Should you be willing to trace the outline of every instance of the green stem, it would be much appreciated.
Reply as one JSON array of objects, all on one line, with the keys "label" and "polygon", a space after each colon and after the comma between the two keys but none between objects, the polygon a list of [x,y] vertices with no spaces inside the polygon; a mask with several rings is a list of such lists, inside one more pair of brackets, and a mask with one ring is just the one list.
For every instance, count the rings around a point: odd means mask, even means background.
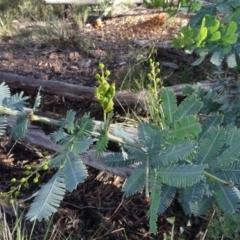
[{"label": "green stem", "polygon": [[146,179],[145,190],[145,194],[148,199],[150,195],[149,194],[149,156],[147,156],[146,165]]},{"label": "green stem", "polygon": [[204,175],[209,177],[227,186],[231,186],[231,183],[225,181],[209,173],[205,171],[204,170]]},{"label": "green stem", "polygon": [[55,126],[59,126],[61,121],[53,119],[40,116],[36,115],[34,115],[31,111],[31,109],[27,110],[20,111],[18,110],[13,110],[9,108],[2,106],[0,106],[0,115],[8,115],[20,117],[25,117],[29,119],[31,121],[38,121],[44,123],[50,124]]},{"label": "green stem", "polygon": [[107,114],[104,110],[103,118],[104,124],[106,122],[107,116]]}]

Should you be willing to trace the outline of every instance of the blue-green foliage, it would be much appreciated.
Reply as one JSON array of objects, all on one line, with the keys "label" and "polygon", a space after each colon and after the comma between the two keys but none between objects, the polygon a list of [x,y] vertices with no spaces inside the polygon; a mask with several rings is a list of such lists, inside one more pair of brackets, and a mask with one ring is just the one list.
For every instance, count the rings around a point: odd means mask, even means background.
[{"label": "blue-green foliage", "polygon": [[[161,115],[159,127],[150,122],[138,123],[138,134],[135,140],[121,128],[117,129],[114,134],[123,141],[116,140],[121,146],[121,152],[108,155],[105,160],[106,164],[112,167],[124,167],[135,164],[135,168],[123,187],[125,198],[145,189],[146,197],[150,199],[148,214],[151,232],[156,233],[158,214],[162,214],[170,205],[177,194],[186,214],[197,216],[204,214],[213,203],[218,205],[225,212],[237,212],[240,206],[240,192],[236,186],[240,184],[240,130],[232,125],[223,124],[225,119],[219,114],[211,114],[203,121],[199,122],[198,113],[202,110],[208,112],[209,108],[210,97],[204,102],[206,95],[201,95],[202,90],[195,92],[188,88],[191,95],[178,105],[174,93],[167,89],[162,90],[162,104],[158,107]],[[79,154],[86,152],[95,141],[97,141],[97,156],[104,151],[110,137],[109,132],[110,117],[100,127],[97,133],[93,132],[95,124],[88,114],[74,122],[75,116],[74,111],[68,111],[66,118],[59,122],[59,130],[52,134],[53,141],[59,145],[59,151],[50,162],[49,167],[58,170],[50,181],[40,189],[26,217],[31,220],[47,218],[56,211],[66,191],[75,190],[78,184],[83,182],[88,174]],[[12,136],[16,139],[25,134],[27,129],[27,116],[22,115],[17,121]],[[0,134],[4,133],[6,122],[5,116],[0,116]],[[2,99],[2,105],[8,97],[8,88],[1,84],[0,91],[6,97]],[[16,102],[21,102],[23,98],[18,94],[16,98],[10,106],[14,107]]]},{"label": "blue-green foliage", "polygon": [[[11,96],[9,87],[5,85],[4,81],[3,83],[0,84],[0,106],[7,108],[9,108],[12,110],[23,110],[24,106],[25,108],[27,104],[26,100],[29,98],[27,97],[23,97],[23,92],[19,93],[21,94],[16,93],[15,95]],[[25,136],[27,129],[27,125],[28,121],[27,116],[28,112],[25,112],[18,117],[16,123],[10,132],[11,137],[15,140],[19,140],[21,138]],[[6,127],[6,120],[5,116],[0,116],[0,135],[1,135],[5,132],[4,130]]]},{"label": "blue-green foliage", "polygon": [[[26,217],[31,220],[38,219],[47,218],[54,212],[55,212],[66,191],[72,191],[76,188],[78,184],[83,182],[87,176],[87,170],[80,157],[79,154],[86,152],[96,139],[92,138],[89,138],[89,134],[94,128],[93,120],[89,118],[89,115],[85,115],[74,123],[75,112],[69,111],[67,114],[66,119],[60,121],[60,126],[58,131],[52,134],[52,139],[59,144],[61,150],[58,155],[52,158],[49,164],[49,167],[58,169],[56,176],[49,184],[49,182],[40,189]],[[41,205],[40,209],[36,208]]]},{"label": "blue-green foliage", "polygon": [[2,82],[0,85],[0,103],[1,107],[3,104],[3,100],[8,99],[11,97],[10,90],[8,86],[4,84],[6,83]]},{"label": "blue-green foliage", "polygon": [[182,28],[180,37],[176,37],[173,43],[173,46],[183,48],[189,53],[195,52],[199,57],[192,65],[199,65],[204,60],[207,55],[211,55],[210,61],[217,66],[221,65],[223,60],[225,59],[228,67],[233,68],[237,66],[237,61],[239,60],[240,48],[240,38],[239,34],[240,30],[240,2],[234,0],[226,1],[228,0],[221,1],[216,0],[200,5],[199,0],[196,9],[193,5],[192,11],[197,10],[196,15],[191,18],[187,26]]},{"label": "blue-green foliage", "polygon": [[7,118],[4,116],[0,116],[0,136],[3,136],[5,134],[5,130],[7,126]]},{"label": "blue-green foliage", "polygon": [[[173,92],[165,89],[161,93],[163,102],[162,105],[162,121],[163,129],[157,128],[150,123],[140,123],[138,127],[138,142],[142,150],[130,147],[126,145],[122,146],[124,153],[124,157],[119,154],[108,155],[105,162],[111,166],[120,167],[138,163],[136,168],[126,182],[123,189],[125,197],[131,196],[145,187],[145,192],[149,186],[150,200],[150,204],[148,214],[150,225],[150,230],[155,233],[157,230],[156,224],[157,214],[163,213],[173,200],[178,190],[180,201],[186,214],[197,216],[204,214],[214,201],[225,211],[236,211],[239,207],[238,202],[240,202],[240,192],[233,184],[239,184],[239,172],[240,140],[239,142],[240,133],[239,129],[229,125],[225,127],[221,126],[223,120],[223,116],[217,114],[208,116],[201,124],[196,115],[200,111],[203,104],[194,94],[188,97],[178,106]],[[121,135],[124,139],[124,131],[121,129]],[[224,199],[221,195],[227,194]]]},{"label": "blue-green foliage", "polygon": [[40,221],[44,218],[48,218],[51,214],[56,212],[64,196],[66,189],[65,191],[65,186],[64,179],[62,171],[59,170],[50,180],[47,184],[45,184],[37,194],[37,195],[32,204],[29,211],[26,216],[30,221],[33,221],[37,219]]}]

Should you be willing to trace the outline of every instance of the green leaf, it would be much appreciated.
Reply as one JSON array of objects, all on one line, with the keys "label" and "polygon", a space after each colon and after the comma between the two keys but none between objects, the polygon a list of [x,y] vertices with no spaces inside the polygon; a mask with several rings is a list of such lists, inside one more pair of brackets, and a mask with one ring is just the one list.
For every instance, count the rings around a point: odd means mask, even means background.
[{"label": "green leaf", "polygon": [[217,41],[219,41],[221,38],[221,32],[219,31],[217,31],[213,33],[208,40],[212,42]]},{"label": "green leaf", "polygon": [[199,145],[199,152],[197,156],[197,162],[200,163],[208,163],[214,161],[215,161],[215,159],[222,147],[224,143],[225,132],[223,128],[213,126],[206,134],[204,138],[201,141]]},{"label": "green leaf", "polygon": [[4,116],[0,116],[0,136],[2,136],[6,133],[5,132],[7,125],[7,118]]},{"label": "green leaf", "polygon": [[74,135],[76,135],[80,137],[80,136],[84,137],[89,136],[89,132],[92,132],[94,128],[95,125],[92,118],[90,118],[89,114],[84,114],[81,118],[76,121],[74,132]]},{"label": "green leaf", "polygon": [[154,234],[156,234],[157,230],[158,209],[159,202],[161,197],[161,180],[159,176],[156,172],[151,172],[151,191],[150,200],[151,198],[149,210],[147,212],[147,216],[149,219],[150,232]]},{"label": "green leaf", "polygon": [[49,164],[49,168],[60,168],[64,162],[67,158],[68,153],[69,155],[68,151],[61,151],[60,153],[52,158]]},{"label": "green leaf", "polygon": [[240,129],[235,126],[231,125],[227,125],[226,128],[226,144],[230,146],[234,144],[239,141],[240,135]]},{"label": "green leaf", "polygon": [[225,180],[229,182],[232,182],[236,184],[240,184],[240,160],[236,159],[230,163],[227,167],[222,168],[217,172],[221,175],[219,177],[224,179]]},{"label": "green leaf", "polygon": [[173,200],[175,196],[176,192],[176,188],[171,186],[166,185],[164,184],[162,188],[161,197],[158,207],[158,212],[159,216],[161,214],[169,207]]},{"label": "green leaf", "polygon": [[176,187],[179,188],[184,188],[188,186],[193,186],[191,185],[195,184],[201,180],[204,172],[205,165],[172,165],[172,166],[161,168],[157,170],[161,177],[161,182],[170,186]]},{"label": "green leaf", "polygon": [[27,95],[26,97],[23,97],[23,92],[19,93],[17,93],[12,96],[9,98],[7,98],[3,99],[2,104],[7,107],[12,109],[23,110],[24,106],[25,108],[27,103],[26,100],[28,99]]},{"label": "green leaf", "polygon": [[236,160],[240,155],[240,141],[238,141],[231,145],[226,149],[217,157],[216,162],[214,165],[218,168],[225,168],[232,162]]},{"label": "green leaf", "polygon": [[96,153],[97,158],[101,155],[103,154],[107,147],[108,143],[108,135],[106,133],[102,133],[102,135],[101,136],[97,142],[95,147]]},{"label": "green leaf", "polygon": [[205,58],[207,54],[206,52],[206,54],[200,57],[192,63],[190,64],[193,66],[197,66],[201,64]]},{"label": "green leaf", "polygon": [[205,194],[205,184],[202,182],[198,182],[192,186],[179,190],[180,198],[184,211],[185,214],[191,216],[191,215],[198,216],[199,216],[199,209],[198,204],[202,199]]},{"label": "green leaf", "polygon": [[229,55],[226,60],[227,62],[227,64],[229,68],[233,68],[237,67],[237,62],[235,53],[233,53]]},{"label": "green leaf", "polygon": [[215,191],[215,198],[220,208],[225,212],[233,213],[239,210],[240,206],[240,194],[239,190],[236,187],[232,186],[233,187],[228,187],[216,181],[214,185]]},{"label": "green leaf", "polygon": [[37,220],[41,221],[43,218],[47,219],[51,214],[56,212],[64,196],[65,192],[65,188],[64,179],[60,171],[58,171],[49,181],[49,182],[42,187],[37,194],[37,195],[34,200],[34,201],[31,205],[30,209],[26,216],[27,219],[31,221]]},{"label": "green leaf", "polygon": [[120,151],[119,153],[109,154],[106,157],[104,162],[105,162],[107,166],[114,167],[125,167],[138,162],[140,161],[133,156],[128,156],[127,160],[122,154]]},{"label": "green leaf", "polygon": [[201,27],[200,25],[199,33],[196,38],[196,46],[199,47],[201,46],[203,42],[206,38],[208,33],[208,30],[206,26],[205,28],[205,20],[206,22],[205,16],[202,20]]},{"label": "green leaf", "polygon": [[0,85],[0,106],[4,105],[3,104],[3,100],[6,98],[7,99],[11,97],[10,89],[6,84],[5,86],[5,82],[2,82]]},{"label": "green leaf", "polygon": [[147,151],[149,155],[154,154],[157,150],[158,152],[162,142],[162,131],[157,127],[152,126],[148,123],[141,123],[139,124],[138,125],[138,138],[139,140],[147,150]]},{"label": "green leaf", "polygon": [[11,138],[12,138],[16,141],[22,138],[26,135],[27,130],[27,126],[28,120],[26,117],[19,117],[16,122],[16,123],[12,128],[10,132],[10,134]]},{"label": "green leaf", "polygon": [[164,117],[169,124],[173,123],[173,115],[177,108],[177,105],[176,98],[173,91],[165,88],[165,89],[162,90],[161,95],[162,100],[163,104],[162,105],[164,116]]},{"label": "green leaf", "polygon": [[65,128],[61,128],[61,126],[58,130],[50,134],[50,137],[53,142],[59,144],[59,145],[63,145],[68,142],[71,137],[71,135],[67,134],[64,129]]},{"label": "green leaf", "polygon": [[70,111],[67,111],[65,122],[66,123],[65,126],[68,132],[68,133],[73,134],[75,126],[74,128],[74,121],[76,113],[76,112],[72,110],[68,110]]},{"label": "green leaf", "polygon": [[210,116],[206,119],[204,121],[202,125],[202,130],[200,134],[199,135],[199,141],[205,137],[208,133],[212,127],[212,126],[216,126],[221,124],[223,120],[223,115],[214,114]]},{"label": "green leaf", "polygon": [[76,188],[79,183],[83,183],[85,179],[87,176],[87,171],[85,166],[80,158],[81,157],[76,156],[71,153],[70,152],[67,156],[65,163],[62,169],[63,174],[64,172],[64,177],[66,188],[66,190],[71,191],[72,191]]},{"label": "green leaf", "polygon": [[155,167],[159,167],[172,165],[173,164],[180,160],[185,160],[187,156],[191,154],[194,150],[195,146],[195,142],[187,140],[181,140],[182,143],[171,146],[166,149],[162,151],[152,159],[151,160],[151,164],[154,164]]},{"label": "green leaf", "polygon": [[134,169],[130,177],[128,178],[123,187],[123,191],[124,191],[123,197],[127,197],[131,196],[136,193],[138,192],[144,187],[146,179],[146,171],[145,166],[147,165],[143,164],[145,165],[141,165],[137,166],[135,170]]},{"label": "green leaf", "polygon": [[201,126],[195,116],[187,116],[175,122],[174,123],[174,129],[168,132],[173,136],[178,138],[193,137],[197,136],[200,131],[201,133]]},{"label": "green leaf", "polygon": [[225,34],[224,34],[221,39],[224,45],[229,45],[233,44],[237,42],[237,38],[238,36],[236,32],[237,28],[237,23],[232,21],[228,24]]},{"label": "green leaf", "polygon": [[41,88],[40,86],[37,94],[37,95],[35,99],[34,105],[32,109],[34,111],[38,109],[41,103]]},{"label": "green leaf", "polygon": [[223,54],[221,53],[223,52],[217,51],[219,52],[214,52],[211,57],[210,60],[214,65],[219,66],[220,66],[224,58]]},{"label": "green leaf", "polygon": [[75,154],[80,154],[87,151],[90,147],[96,140],[96,139],[87,138],[83,139],[79,138],[74,139],[73,141],[69,141],[64,147],[66,150],[70,151]]},{"label": "green leaf", "polygon": [[202,102],[195,98],[195,96],[191,95],[184,99],[178,107],[175,113],[174,114],[174,119],[176,120],[180,120],[185,117],[190,115],[194,115],[198,113],[200,110],[203,104]]},{"label": "green leaf", "polygon": [[209,34],[213,34],[214,33],[219,29],[220,23],[216,17],[214,16],[212,16],[208,14],[205,16],[206,22],[205,20],[205,25],[207,28],[209,32]]}]

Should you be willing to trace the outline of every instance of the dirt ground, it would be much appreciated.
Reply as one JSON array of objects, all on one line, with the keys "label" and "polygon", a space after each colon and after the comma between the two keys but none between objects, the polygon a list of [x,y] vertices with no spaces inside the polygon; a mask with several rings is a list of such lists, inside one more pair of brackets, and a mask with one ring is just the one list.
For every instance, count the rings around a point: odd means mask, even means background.
[{"label": "dirt ground", "polygon": [[[160,47],[155,57],[162,63],[162,76],[167,84],[176,84],[190,80],[196,81],[195,77],[200,75],[190,67],[191,59],[180,51],[169,49],[169,44],[174,36],[187,21],[187,16],[182,13],[171,19],[164,13],[138,6],[131,9],[126,7],[114,13],[112,17],[107,18],[100,24],[94,27],[91,20],[73,34],[70,30],[55,28],[55,38],[45,39],[41,42],[35,40],[31,32],[37,28],[44,28],[44,23],[30,24],[17,22],[15,27],[20,30],[18,34],[4,40],[0,41],[0,72],[15,73],[19,75],[49,81],[54,80],[94,87],[96,83],[94,77],[98,70],[98,63],[102,61],[111,72],[111,80],[123,87],[123,81],[134,81],[134,76],[127,75],[130,66],[136,66],[134,74],[144,67],[143,62],[150,53],[154,46]],[[180,226],[184,229],[183,239],[197,239],[197,235],[201,229],[201,224],[197,223],[187,224],[189,220],[183,214],[179,205],[176,200],[163,216],[159,216],[158,223],[158,232],[156,236],[148,233],[147,205],[144,201],[144,193],[122,200],[121,186],[125,180],[89,167],[89,174],[87,180],[74,191],[66,195],[57,214],[54,215],[55,229],[61,229],[63,234],[73,233],[73,239],[165,239],[163,234],[170,235],[172,225],[168,221],[168,217],[177,216],[175,223],[176,235],[174,239],[180,239]],[[10,188],[10,179],[24,174],[24,166],[29,163],[41,161],[44,157],[43,151],[20,141],[11,149],[14,143],[6,138],[2,138],[0,148],[0,187],[2,192]],[[77,110],[88,111],[93,106],[89,103],[80,103],[76,101],[67,101],[63,104],[61,96],[46,96],[43,101],[43,111],[50,111],[60,115],[70,108]],[[43,236],[46,223],[42,222],[37,224],[33,239],[39,239]],[[23,190],[20,199],[29,198],[36,190],[36,185],[31,184],[28,189]],[[45,183],[53,173],[49,171],[42,174],[40,182]],[[179,78],[179,72],[190,70],[191,74],[184,79]],[[28,209],[30,202],[22,203],[18,202],[22,210]],[[49,239],[53,239],[56,232],[53,228]],[[7,218],[11,219],[11,214],[5,210]],[[4,202],[0,202],[4,211]],[[132,86],[129,82],[125,87]],[[71,24],[69,21],[62,24]],[[145,45],[147,39],[149,45]],[[0,82],[5,80],[0,78]]]}]

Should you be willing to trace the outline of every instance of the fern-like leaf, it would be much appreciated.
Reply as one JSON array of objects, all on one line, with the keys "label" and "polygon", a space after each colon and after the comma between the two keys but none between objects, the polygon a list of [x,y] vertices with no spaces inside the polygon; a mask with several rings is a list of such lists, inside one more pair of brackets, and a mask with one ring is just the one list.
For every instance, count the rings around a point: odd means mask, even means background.
[{"label": "fern-like leaf", "polygon": [[52,158],[49,164],[49,168],[51,169],[52,168],[60,168],[63,164],[66,159],[67,159],[67,155],[69,154],[68,151],[61,151],[59,154]]},{"label": "fern-like leaf", "polygon": [[76,112],[72,110],[68,110],[70,111],[67,111],[65,122],[65,128],[67,129],[68,133],[73,134],[75,128],[74,125],[74,121],[76,113]]},{"label": "fern-like leaf", "polygon": [[163,213],[168,208],[172,202],[175,196],[176,192],[176,188],[171,186],[169,186],[165,184],[164,184],[162,188],[161,196],[160,201],[158,207],[158,213],[159,215]]},{"label": "fern-like leaf", "polygon": [[3,100],[6,99],[10,98],[11,94],[10,92],[10,88],[6,85],[5,86],[5,82],[2,82],[0,85],[0,106],[4,105],[3,104]]},{"label": "fern-like leaf", "polygon": [[80,137],[84,137],[89,136],[89,132],[92,132],[94,128],[94,123],[92,117],[91,119],[89,114],[84,114],[81,118],[76,121],[74,132],[74,135]]},{"label": "fern-like leaf", "polygon": [[141,163],[145,163],[147,159],[148,155],[147,153],[146,155],[146,152],[140,149],[132,147],[125,145],[124,144],[124,149],[126,149],[129,154],[130,155],[134,157],[137,161],[137,162]]},{"label": "fern-like leaf", "polygon": [[224,58],[223,54],[221,52],[217,51],[218,52],[214,52],[211,57],[210,60],[214,65],[219,66],[220,66]]},{"label": "fern-like leaf", "polygon": [[184,188],[188,186],[193,186],[191,185],[195,184],[201,180],[204,172],[205,165],[174,165],[167,167],[158,169],[157,171],[160,175],[162,183],[167,184],[167,185],[179,188]]},{"label": "fern-like leaf", "polygon": [[74,139],[71,143],[70,141],[66,143],[66,146],[64,148],[69,151],[70,151],[75,154],[80,154],[84,152],[89,149],[89,148],[96,140],[97,139],[86,138],[84,139],[80,138],[76,138],[78,139]]},{"label": "fern-like leaf", "polygon": [[85,166],[80,158],[80,157],[77,156],[72,154],[73,153],[69,153],[67,156],[67,158],[64,165],[62,169],[63,172],[65,177],[64,177],[66,188],[66,190],[71,191],[72,191],[76,188],[78,184],[84,182],[84,181],[87,176],[87,171]]},{"label": "fern-like leaf", "polygon": [[198,216],[199,216],[199,211],[198,204],[202,199],[205,193],[205,187],[203,182],[199,182],[193,185],[193,186],[182,189],[179,192],[180,197],[181,201],[185,214],[191,216],[191,215]]},{"label": "fern-like leaf", "polygon": [[128,178],[123,187],[124,194],[123,197],[128,197],[133,195],[134,194],[138,192],[144,187],[146,179],[146,171],[145,166],[147,165],[139,165],[132,173],[130,177]]},{"label": "fern-like leaf", "polygon": [[174,122],[174,129],[170,131],[171,136],[175,137],[180,138],[192,137],[193,138],[197,136],[201,130],[201,126],[195,116],[186,116],[180,120]]},{"label": "fern-like leaf", "polygon": [[60,127],[58,130],[50,134],[50,137],[53,142],[59,144],[59,145],[63,145],[68,142],[71,136],[72,135],[67,134],[64,130],[64,128]]},{"label": "fern-like leaf", "polygon": [[230,187],[223,185],[223,184],[216,181],[214,185],[215,191],[215,198],[220,208],[225,212],[233,213],[239,210],[240,206],[240,193],[238,189],[234,186]]},{"label": "fern-like leaf", "polygon": [[27,130],[27,126],[28,120],[26,117],[19,117],[16,122],[16,123],[12,128],[10,132],[10,134],[11,138],[12,138],[16,141],[22,138],[26,135]]},{"label": "fern-like leaf", "polygon": [[136,158],[132,156],[128,156],[127,159],[121,154],[123,153],[113,153],[115,154],[110,154],[106,156],[105,161],[106,165],[110,166],[111,167],[125,167],[133,164],[138,162],[140,161],[136,159]]},{"label": "fern-like leaf", "polygon": [[221,179],[223,179],[229,182],[232,182],[236,184],[240,184],[240,160],[236,159],[237,160],[232,161],[229,165],[222,168],[218,171],[217,176]]},{"label": "fern-like leaf", "polygon": [[227,125],[226,130],[227,135],[226,136],[226,144],[230,146],[238,142],[240,138],[240,129],[232,125]]},{"label": "fern-like leaf", "polygon": [[200,163],[209,163],[215,160],[214,157],[216,157],[222,147],[224,143],[225,132],[223,128],[217,127],[211,127],[211,128],[205,136],[200,143],[199,148],[199,152],[197,158],[197,162]]},{"label": "fern-like leaf", "polygon": [[47,219],[52,213],[56,212],[64,196],[65,192],[65,188],[64,179],[61,172],[59,170],[50,180],[50,181],[41,188],[37,194],[38,195],[35,197],[34,201],[31,205],[30,209],[26,216],[27,219],[31,221],[37,220],[41,221],[43,218]]},{"label": "fern-like leaf", "polygon": [[6,133],[5,132],[7,125],[7,118],[4,116],[0,116],[0,136],[2,136]]},{"label": "fern-like leaf", "polygon": [[158,154],[152,159],[151,164],[154,164],[155,167],[159,167],[173,165],[171,164],[177,163],[178,160],[183,160],[190,154],[194,151],[195,143],[196,142],[186,140],[182,140],[181,143],[182,144],[177,144],[169,147],[162,151]]},{"label": "fern-like leaf", "polygon": [[34,111],[38,109],[41,103],[41,86],[38,91],[37,95],[35,99],[34,105],[32,109]]},{"label": "fern-like leaf", "polygon": [[231,145],[226,149],[217,157],[216,161],[213,162],[213,167],[216,166],[217,168],[222,167],[220,168],[225,168],[231,163],[236,160],[239,160],[237,159],[240,155],[240,141],[238,141]]},{"label": "fern-like leaf", "polygon": [[139,141],[141,141],[144,145],[144,147],[146,147],[148,154],[151,155],[155,154],[155,152],[159,151],[160,145],[161,147],[162,137],[162,133],[159,129],[159,128],[149,125],[151,124],[145,123],[140,123],[138,126],[138,135]]},{"label": "fern-like leaf", "polygon": [[150,205],[149,209],[147,213],[147,216],[149,219],[150,232],[151,232],[154,234],[156,234],[157,230],[158,209],[159,202],[161,197],[161,187],[162,187],[160,179],[158,175],[154,170],[152,173],[151,171],[151,193],[150,197],[151,201],[150,200]]},{"label": "fern-like leaf", "polygon": [[173,120],[173,115],[177,108],[177,105],[176,98],[173,91],[165,88],[165,89],[162,90],[161,95],[162,100],[163,104],[162,105],[164,116],[164,117],[169,124],[172,124],[174,119]]},{"label": "fern-like leaf", "polygon": [[108,135],[106,133],[102,133],[102,134],[96,144],[95,148],[96,152],[96,156],[97,158],[103,154],[107,147],[108,143]]},{"label": "fern-like leaf", "polygon": [[200,110],[203,104],[203,103],[195,98],[195,96],[191,95],[184,99],[178,107],[175,113],[174,114],[174,119],[176,120],[180,120],[186,116],[193,115],[197,114]]},{"label": "fern-like leaf", "polygon": [[19,93],[17,93],[12,96],[9,98],[7,99],[6,97],[3,101],[3,105],[9,108],[14,109],[21,110],[25,107],[27,103],[26,100],[28,99],[27,95],[26,97],[23,97],[23,92]]},{"label": "fern-like leaf", "polygon": [[226,60],[227,64],[229,68],[233,68],[237,67],[237,62],[235,53],[233,53],[229,55]]},{"label": "fern-like leaf", "polygon": [[139,141],[143,143],[144,144],[150,139],[150,135],[151,135],[153,130],[149,124],[145,122],[146,123],[139,123],[138,126],[138,135]]},{"label": "fern-like leaf", "polygon": [[200,134],[199,135],[198,141],[199,139],[199,142],[202,138],[206,137],[205,136],[211,128],[212,126],[216,126],[221,124],[223,120],[223,115],[213,114],[215,115],[212,115],[205,120],[202,125],[202,130]]},{"label": "fern-like leaf", "polygon": [[118,127],[114,129],[114,135],[116,135],[116,136],[121,138],[125,140],[132,141],[130,142],[135,142],[135,141],[132,137],[132,135],[131,135],[124,130],[123,128],[119,127]]}]

